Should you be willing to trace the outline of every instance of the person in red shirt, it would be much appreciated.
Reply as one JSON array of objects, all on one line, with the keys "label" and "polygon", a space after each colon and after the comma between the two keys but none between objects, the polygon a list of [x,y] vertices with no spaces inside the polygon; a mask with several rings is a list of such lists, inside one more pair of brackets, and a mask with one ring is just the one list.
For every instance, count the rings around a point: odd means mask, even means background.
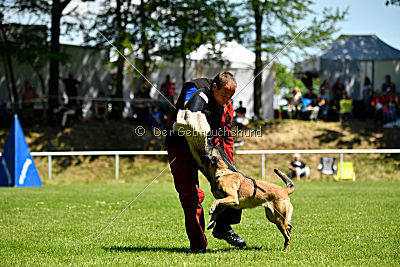
[{"label": "person in red shirt", "polygon": [[168,75],[166,76],[166,80],[161,86],[161,91],[162,93],[168,101],[172,104],[174,103],[174,95],[176,91],[176,85],[171,80],[170,75]]},{"label": "person in red shirt", "polygon": [[[185,216],[185,221],[186,231],[189,239],[192,252],[205,252],[207,244],[205,233],[204,211],[201,204],[204,199],[204,192],[199,188],[198,173],[199,169],[190,151],[185,137],[172,130],[172,126],[176,120],[176,117],[179,110],[189,110],[193,112],[200,111],[205,114],[211,129],[209,141],[213,147],[221,146],[232,164],[234,163],[233,154],[233,138],[231,130],[231,125],[234,112],[231,98],[234,94],[236,89],[236,82],[232,74],[228,72],[221,72],[213,80],[206,78],[197,79],[185,83],[176,104],[176,108],[170,115],[167,127],[167,134],[166,143],[171,170],[174,178],[175,187],[179,195],[180,200]],[[218,239],[226,240],[229,244],[240,248],[245,246],[246,242],[233,231],[230,225],[239,223],[241,218],[241,210],[228,208],[219,215],[216,221],[216,225],[213,231],[213,236]]]}]

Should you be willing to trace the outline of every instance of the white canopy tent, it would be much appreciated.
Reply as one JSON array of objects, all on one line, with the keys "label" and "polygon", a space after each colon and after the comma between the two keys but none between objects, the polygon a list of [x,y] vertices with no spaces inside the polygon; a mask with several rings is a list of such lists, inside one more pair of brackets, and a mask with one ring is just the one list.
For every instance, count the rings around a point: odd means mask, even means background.
[{"label": "white canopy tent", "polygon": [[[235,110],[239,105],[239,101],[243,101],[243,105],[247,110],[246,116],[251,119],[254,115],[253,108],[253,87],[255,53],[249,50],[235,41],[223,41],[216,45],[214,51],[211,44],[207,44],[203,45],[188,55],[188,62],[186,72],[186,80],[189,80],[200,77],[207,77],[211,78],[221,71],[229,71],[234,75],[237,82],[237,89],[233,98]],[[151,82],[155,84],[157,88],[160,88],[168,73],[176,84],[177,90],[178,91],[175,100],[179,94],[183,84],[181,80],[182,72],[182,65],[181,61],[169,62],[162,61],[159,68],[153,72],[150,77]],[[262,95],[263,115],[264,119],[273,119],[274,74],[270,70],[266,70],[261,74],[263,79],[262,88]],[[157,91],[153,88],[151,94],[152,97],[156,97]],[[223,60],[223,65],[220,64]]]}]

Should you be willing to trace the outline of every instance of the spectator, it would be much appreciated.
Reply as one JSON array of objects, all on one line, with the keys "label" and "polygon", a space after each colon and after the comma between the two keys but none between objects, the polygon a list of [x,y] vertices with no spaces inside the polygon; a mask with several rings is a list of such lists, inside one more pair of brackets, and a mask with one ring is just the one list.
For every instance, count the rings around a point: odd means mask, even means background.
[{"label": "spectator", "polygon": [[161,92],[170,103],[170,104],[174,104],[174,96],[176,91],[176,87],[175,83],[172,82],[170,78],[170,75],[167,75],[166,78],[165,82],[161,85]]},{"label": "spectator", "polygon": [[78,106],[80,106],[80,102],[77,98],[78,94],[78,87],[79,89],[81,83],[78,80],[74,79],[73,75],[70,73],[69,72],[68,78],[61,78],[65,86],[65,93],[67,94],[68,98],[68,105],[70,108],[74,108]]},{"label": "spectator", "polygon": [[150,105],[146,101],[151,99],[148,90],[145,86],[142,86],[140,90],[140,91],[135,94],[135,101],[133,105],[134,111],[134,117],[139,124],[143,124],[143,125],[147,122],[149,115],[149,111]]},{"label": "spectator", "polygon": [[369,78],[370,77],[365,77],[364,81],[363,94],[363,100],[365,115],[368,118],[371,111],[370,106],[371,108],[371,102],[373,94],[372,84]]},{"label": "spectator", "polygon": [[335,82],[332,87],[332,106],[335,106],[339,111],[339,101],[342,99],[344,91],[344,86],[341,82],[340,77],[337,77]]},{"label": "spectator", "polygon": [[68,105],[66,105],[64,97],[60,99],[59,107],[55,109],[54,110],[54,114],[56,115],[57,119],[57,121],[59,121],[61,125],[62,130],[63,129],[66,127],[67,123],[68,116],[74,116],[75,114],[75,110],[68,107]]},{"label": "spectator", "polygon": [[296,178],[299,182],[300,178],[300,177],[307,176],[308,179],[310,179],[310,169],[306,164],[305,162],[301,161],[301,155],[297,153],[293,155],[293,161],[290,163],[289,168],[292,171],[287,175],[291,178],[296,177]]},{"label": "spectator", "polygon": [[159,107],[155,105],[153,105],[151,110],[149,114],[148,123],[149,127],[152,128],[162,129],[164,125],[163,120],[163,114],[159,111]]},{"label": "spectator", "polygon": [[318,100],[316,94],[315,95],[310,87],[307,92],[303,97],[303,99],[308,99],[312,102],[305,107],[303,107],[303,110],[307,112],[307,111],[310,112],[309,119],[312,120],[317,120],[319,111],[320,108],[319,108],[317,100]]},{"label": "spectator", "polygon": [[243,107],[243,102],[241,101],[239,101],[239,107],[235,110],[236,114],[236,116],[234,118],[234,122],[237,124],[241,126],[246,126],[249,122],[249,121],[246,117],[246,109],[247,108]]},{"label": "spectator", "polygon": [[325,120],[329,119],[328,118],[328,114],[330,101],[330,97],[325,88],[323,87],[321,87],[319,96],[317,97],[317,101],[319,108],[321,117]]},{"label": "spectator", "polygon": [[24,123],[29,124],[31,124],[34,118],[34,105],[35,101],[38,96],[34,88],[33,88],[28,80],[26,80],[20,94],[21,94],[22,98],[22,106],[23,110],[22,111],[23,119]]},{"label": "spectator", "polygon": [[330,87],[330,83],[328,79],[325,79],[320,86],[320,91],[322,90],[326,90],[324,91],[329,94],[331,88]]},{"label": "spectator", "polygon": [[100,119],[107,120],[108,110],[108,102],[105,96],[104,92],[101,91],[98,96],[98,100],[97,98],[94,102],[95,115],[97,119]]},{"label": "spectator", "polygon": [[382,94],[385,95],[391,91],[393,91],[394,94],[396,90],[395,85],[395,84],[391,82],[391,77],[390,75],[386,75],[385,78],[385,83],[382,84],[381,91]]},{"label": "spectator", "polygon": [[343,91],[343,95],[342,99],[351,100],[350,96],[348,94],[347,90],[345,90]]},{"label": "spectator", "polygon": [[396,103],[398,102],[398,98],[395,94],[393,90],[390,90],[383,98],[382,105],[383,103],[382,112],[383,110],[384,121],[387,122],[393,121],[397,119],[396,112]]},{"label": "spectator", "polygon": [[295,113],[292,116],[292,118],[297,118],[300,110],[301,110],[302,100],[302,95],[298,87],[294,87],[293,92],[292,91],[293,97],[291,98],[290,105],[290,110]]},{"label": "spectator", "polygon": [[374,115],[375,121],[377,125],[381,125],[383,122],[383,110],[382,110],[384,102],[385,102],[383,96],[382,98],[380,90],[377,90],[374,95],[371,102],[371,107],[372,107],[374,111]]}]

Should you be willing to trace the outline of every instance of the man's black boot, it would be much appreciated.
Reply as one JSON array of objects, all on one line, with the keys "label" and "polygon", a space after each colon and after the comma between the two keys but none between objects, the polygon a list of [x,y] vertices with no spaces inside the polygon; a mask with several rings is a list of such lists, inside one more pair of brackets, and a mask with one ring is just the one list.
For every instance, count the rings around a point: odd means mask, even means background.
[{"label": "man's black boot", "polygon": [[213,231],[212,233],[214,237],[218,239],[222,239],[226,241],[231,245],[236,247],[241,248],[245,247],[247,245],[246,242],[231,229],[223,230],[221,230],[216,227]]}]

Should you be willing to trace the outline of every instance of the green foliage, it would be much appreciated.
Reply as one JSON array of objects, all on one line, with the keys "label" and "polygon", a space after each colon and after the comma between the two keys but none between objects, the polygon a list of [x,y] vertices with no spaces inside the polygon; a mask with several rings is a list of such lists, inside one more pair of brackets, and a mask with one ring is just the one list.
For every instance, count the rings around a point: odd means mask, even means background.
[{"label": "green foliage", "polygon": [[[224,241],[213,238],[210,231],[205,231],[209,245],[206,254],[189,254],[189,245],[184,226],[183,212],[179,202],[178,195],[170,182],[151,185],[139,198],[96,239],[95,237],[148,183],[137,182],[129,184],[101,185],[71,185],[45,186],[41,188],[0,188],[0,225],[2,265],[65,265],[84,266],[88,265],[171,266],[265,266],[283,266],[301,265],[306,266],[333,265],[394,266],[400,261],[399,218],[398,214],[400,187],[399,182],[332,182],[296,183],[296,191],[290,196],[294,209],[292,221],[292,241],[288,252],[283,251],[283,237],[276,227],[266,219],[264,209],[260,207],[243,211],[242,222],[232,228],[249,243],[246,249],[234,249]],[[203,206],[207,211],[213,200],[208,184],[202,179],[201,187],[206,195]],[[210,218],[205,211],[206,221]]]},{"label": "green foliage", "polygon": [[[159,39],[160,48],[157,54],[171,61],[180,58],[183,62],[185,68],[186,56],[203,44],[208,43],[212,44],[214,50],[214,46],[219,39],[224,39],[228,40],[235,39],[240,40],[239,18],[234,14],[238,4],[231,4],[226,0],[205,1],[197,0],[186,1],[177,0],[173,1],[166,1],[164,4],[164,11],[161,17],[162,21],[160,25],[161,29]],[[182,78],[184,80],[184,73]]]},{"label": "green foliage", "polygon": [[386,0],[385,4],[386,6],[391,5],[396,5],[400,6],[400,0]]},{"label": "green foliage", "polygon": [[[248,24],[253,31],[256,31],[255,14],[253,13],[254,5],[259,7],[262,18],[262,46],[259,48],[268,55],[274,54],[293,38],[303,29],[302,33],[283,51],[283,54],[298,53],[305,54],[305,48],[318,47],[325,47],[332,37],[339,29],[336,25],[345,18],[348,13],[348,9],[345,10],[326,8],[318,15],[311,7],[316,3],[312,0],[303,1],[297,0],[278,0],[268,0],[266,1],[254,0],[246,2],[247,14],[242,18],[249,22]],[[252,43],[254,36],[251,31],[246,40]],[[304,18],[311,18],[311,25],[305,25]],[[299,26],[304,24],[304,28]]]},{"label": "green foliage", "polygon": [[280,63],[275,63],[273,69],[276,73],[278,85],[279,89],[280,88],[284,87],[292,89],[297,86],[300,90],[302,92],[306,91],[306,89],[303,83],[299,79],[295,79],[293,75],[293,70],[290,69],[286,66]]}]

